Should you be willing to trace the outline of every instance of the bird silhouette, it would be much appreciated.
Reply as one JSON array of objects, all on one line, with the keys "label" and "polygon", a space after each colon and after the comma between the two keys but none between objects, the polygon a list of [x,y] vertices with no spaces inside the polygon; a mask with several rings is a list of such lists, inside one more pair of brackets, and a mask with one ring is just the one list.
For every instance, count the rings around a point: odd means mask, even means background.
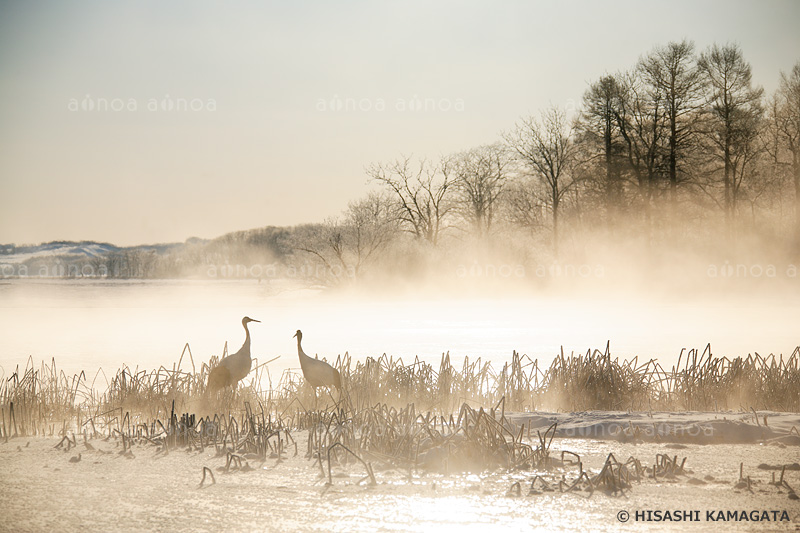
[{"label": "bird silhouette", "polygon": [[246,377],[250,371],[252,362],[250,350],[250,334],[247,324],[250,322],[261,322],[246,316],[241,320],[246,333],[246,337],[242,346],[237,352],[222,359],[217,366],[213,368],[209,374],[207,388],[209,392],[214,392],[228,386],[235,387],[238,382]]},{"label": "bird silhouette", "polygon": [[324,361],[309,357],[303,350],[301,346],[302,336],[301,330],[297,330],[293,337],[297,337],[297,346],[300,363],[304,378],[312,386],[316,397],[316,388],[319,387],[335,388],[340,391],[342,390],[340,373],[329,364]]}]

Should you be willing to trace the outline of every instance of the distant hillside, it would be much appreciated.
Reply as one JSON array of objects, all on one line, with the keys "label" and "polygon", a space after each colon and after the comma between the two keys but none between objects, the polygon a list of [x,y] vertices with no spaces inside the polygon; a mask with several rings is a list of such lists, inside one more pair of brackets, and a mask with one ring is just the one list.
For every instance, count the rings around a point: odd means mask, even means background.
[{"label": "distant hillside", "polygon": [[71,241],[55,241],[36,245],[16,246],[12,244],[8,245],[0,245],[0,260],[4,263],[20,263],[32,258],[59,256],[68,257],[95,257],[104,255],[111,252],[116,252],[121,249],[113,244],[90,241],[75,242]]},{"label": "distant hillside", "polygon": [[292,251],[284,244],[291,233],[291,228],[266,227],[242,231],[232,232],[211,240],[191,238],[182,243],[166,243],[121,247],[113,244],[90,241],[56,241],[34,245],[0,244],[0,277],[134,278],[165,278],[202,276],[228,265],[239,265],[248,269],[255,264],[264,265],[279,261]]}]

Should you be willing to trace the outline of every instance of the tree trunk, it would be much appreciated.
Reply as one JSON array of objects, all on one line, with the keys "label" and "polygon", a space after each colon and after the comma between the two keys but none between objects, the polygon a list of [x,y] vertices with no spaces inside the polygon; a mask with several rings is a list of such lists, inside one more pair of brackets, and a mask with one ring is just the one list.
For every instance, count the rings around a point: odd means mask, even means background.
[{"label": "tree trunk", "polygon": [[611,127],[610,120],[606,120],[604,135],[604,141],[606,180],[606,197],[607,223],[610,229],[614,225],[616,202],[616,185],[613,173],[612,164],[612,148]]},{"label": "tree trunk", "polygon": [[554,255],[556,259],[558,259],[559,253],[559,199],[557,193],[554,192],[553,197],[553,243]]},{"label": "tree trunk", "polygon": [[795,192],[795,222],[796,242],[799,248],[800,246],[800,158],[796,154],[793,159],[794,180]]},{"label": "tree trunk", "polygon": [[677,133],[675,120],[673,117],[671,125],[671,132],[669,144],[670,145],[669,160],[669,179],[671,210],[671,216],[673,220],[670,221],[670,225],[672,225],[677,214]]},{"label": "tree trunk", "polygon": [[645,235],[647,248],[649,249],[652,241],[652,208],[651,204],[653,193],[654,178],[652,175],[648,175],[647,181],[645,186],[644,197],[645,230]]},{"label": "tree trunk", "polygon": [[724,201],[726,225],[728,227],[728,231],[730,232],[732,219],[732,191],[730,175],[731,168],[730,159],[730,143],[728,135],[726,131],[726,135],[724,151]]}]

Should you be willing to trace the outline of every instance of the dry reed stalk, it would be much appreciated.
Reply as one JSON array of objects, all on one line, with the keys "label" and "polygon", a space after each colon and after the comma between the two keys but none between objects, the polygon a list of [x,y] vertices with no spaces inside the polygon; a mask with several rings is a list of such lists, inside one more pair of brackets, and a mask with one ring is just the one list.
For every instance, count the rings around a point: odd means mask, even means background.
[{"label": "dry reed stalk", "polygon": [[206,466],[204,466],[202,470],[202,478],[198,488],[202,488],[204,485],[206,479],[206,475],[208,474],[212,480],[212,484],[216,484],[215,478],[213,473],[211,469]]}]

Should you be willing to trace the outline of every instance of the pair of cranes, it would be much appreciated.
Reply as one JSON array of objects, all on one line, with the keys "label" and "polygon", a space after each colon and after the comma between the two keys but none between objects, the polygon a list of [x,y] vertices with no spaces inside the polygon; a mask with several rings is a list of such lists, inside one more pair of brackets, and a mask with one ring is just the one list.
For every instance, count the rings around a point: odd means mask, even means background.
[{"label": "pair of cranes", "polygon": [[[245,316],[241,321],[246,333],[245,340],[241,348],[235,353],[223,358],[217,366],[213,368],[209,374],[207,390],[214,392],[229,386],[234,387],[250,372],[252,363],[250,348],[250,335],[247,323],[260,321]],[[335,388],[340,391],[342,390],[341,379],[339,372],[326,362],[307,356],[301,346],[302,332],[298,329],[294,335],[297,339],[297,350],[304,379],[312,386],[316,394],[316,388],[320,387]]]}]

